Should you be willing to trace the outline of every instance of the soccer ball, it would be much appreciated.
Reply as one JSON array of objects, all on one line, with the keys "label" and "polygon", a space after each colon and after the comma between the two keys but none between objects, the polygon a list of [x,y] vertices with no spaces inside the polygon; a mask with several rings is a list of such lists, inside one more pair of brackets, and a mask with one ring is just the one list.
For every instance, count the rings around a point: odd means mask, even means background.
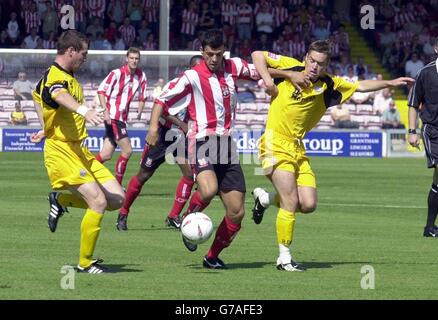
[{"label": "soccer ball", "polygon": [[213,232],[213,224],[210,218],[205,214],[201,212],[195,212],[187,215],[183,220],[181,224],[181,231],[184,237],[190,242],[194,244],[200,244],[205,242],[209,239]]}]

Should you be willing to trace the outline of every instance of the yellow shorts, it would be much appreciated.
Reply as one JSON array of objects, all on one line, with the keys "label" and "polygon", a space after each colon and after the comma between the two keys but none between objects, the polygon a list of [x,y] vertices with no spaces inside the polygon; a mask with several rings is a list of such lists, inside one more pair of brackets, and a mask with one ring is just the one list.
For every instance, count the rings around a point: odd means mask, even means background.
[{"label": "yellow shorts", "polygon": [[261,138],[259,142],[259,159],[266,174],[276,169],[292,172],[296,174],[297,185],[302,186],[306,186],[316,188],[316,180],[315,175],[310,166],[309,158],[305,154],[305,150],[304,146],[300,140],[294,140],[278,133],[274,133],[269,136],[265,133]]},{"label": "yellow shorts", "polygon": [[81,145],[81,142],[66,142],[50,139],[46,139],[44,149],[44,160],[51,185],[54,190],[68,189],[69,186],[75,186],[90,182],[97,182],[101,184],[111,180],[115,179],[111,172],[102,164],[96,160],[93,154],[85,147]]}]

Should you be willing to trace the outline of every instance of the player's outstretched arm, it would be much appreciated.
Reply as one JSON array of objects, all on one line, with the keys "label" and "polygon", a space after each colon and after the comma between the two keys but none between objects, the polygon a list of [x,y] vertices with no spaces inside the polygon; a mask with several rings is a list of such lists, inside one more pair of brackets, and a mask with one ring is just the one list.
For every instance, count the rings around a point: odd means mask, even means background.
[{"label": "player's outstretched arm", "polygon": [[266,86],[266,93],[272,96],[272,97],[276,97],[278,94],[278,89],[274,83],[270,74],[268,70],[268,67],[266,59],[262,51],[254,51],[251,55],[253,62],[253,63],[264,82]]},{"label": "player's outstretched arm", "polygon": [[409,77],[401,77],[391,80],[365,80],[359,81],[359,83],[358,87],[356,91],[361,92],[367,92],[374,91],[390,87],[397,87],[415,83],[415,80]]},{"label": "player's outstretched arm", "polygon": [[187,133],[188,129],[188,125],[186,122],[182,121],[175,116],[169,115],[167,116],[162,116],[164,119],[171,122],[177,126],[185,133]]},{"label": "player's outstretched arm", "polygon": [[140,99],[138,109],[137,120],[140,120],[141,118],[142,113],[144,109],[145,103],[145,101],[141,101]]},{"label": "player's outstretched arm", "polygon": [[94,125],[100,125],[103,121],[103,113],[99,112],[94,109],[90,109],[84,105],[80,105],[71,95],[66,92],[60,92],[54,99],[58,104],[64,107],[73,112],[75,112],[83,116],[86,121]]},{"label": "player's outstretched arm", "polygon": [[146,142],[149,146],[153,147],[157,144],[159,136],[158,132],[159,124],[159,120],[162,114],[163,110],[162,111],[162,106],[156,103],[154,103],[152,110],[150,121],[150,124],[147,136],[146,137]]}]

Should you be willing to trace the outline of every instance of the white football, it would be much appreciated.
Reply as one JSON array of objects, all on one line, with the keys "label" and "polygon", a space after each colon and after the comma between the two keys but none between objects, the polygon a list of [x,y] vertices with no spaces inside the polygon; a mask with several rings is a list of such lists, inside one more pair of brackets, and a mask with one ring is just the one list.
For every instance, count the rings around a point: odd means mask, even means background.
[{"label": "white football", "polygon": [[200,244],[207,241],[211,236],[213,232],[213,224],[210,218],[205,214],[201,212],[195,212],[187,215],[183,220],[181,224],[181,231],[184,237],[189,241],[194,244]]}]

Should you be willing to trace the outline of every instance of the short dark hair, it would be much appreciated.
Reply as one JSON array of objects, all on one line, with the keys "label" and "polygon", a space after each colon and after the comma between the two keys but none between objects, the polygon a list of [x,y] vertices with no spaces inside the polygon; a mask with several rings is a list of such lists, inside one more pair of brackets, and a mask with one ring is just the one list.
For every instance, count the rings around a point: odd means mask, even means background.
[{"label": "short dark hair", "polygon": [[82,33],[75,30],[68,30],[64,32],[63,32],[59,38],[57,44],[57,54],[61,55],[65,53],[66,52],[68,48],[73,47],[74,50],[79,52],[79,51],[83,49],[84,45],[82,44],[86,43],[88,46],[89,40],[83,33]]},{"label": "short dark hair", "polygon": [[195,55],[191,57],[189,63],[189,67],[191,68],[196,65],[198,64],[198,60],[201,60],[202,59],[202,55]]},{"label": "short dark hair", "polygon": [[207,46],[209,46],[214,49],[218,48],[224,45],[224,35],[222,30],[220,29],[209,29],[211,30],[207,30],[201,43],[203,48]]},{"label": "short dark hair", "polygon": [[329,58],[330,58],[331,52],[331,44],[329,40],[318,40],[311,43],[308,49],[308,52],[313,51],[326,54],[328,57]]},{"label": "short dark hair", "polygon": [[126,55],[127,56],[131,53],[135,53],[139,55],[140,55],[140,49],[139,49],[136,47],[131,47],[129,48],[128,49]]}]

